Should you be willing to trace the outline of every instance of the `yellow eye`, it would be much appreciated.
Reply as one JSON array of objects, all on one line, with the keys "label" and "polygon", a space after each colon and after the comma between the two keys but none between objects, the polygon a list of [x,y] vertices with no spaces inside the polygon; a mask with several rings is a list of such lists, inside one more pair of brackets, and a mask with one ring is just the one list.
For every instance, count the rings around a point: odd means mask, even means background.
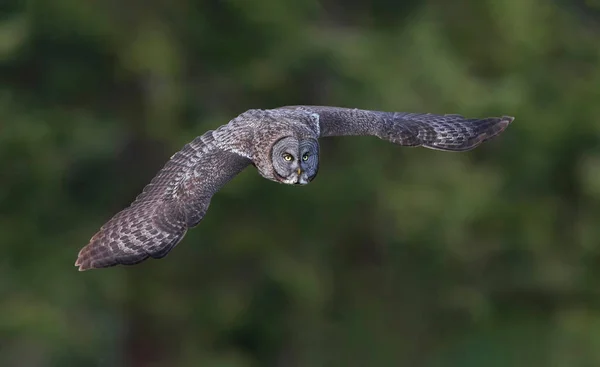
[{"label": "yellow eye", "polygon": [[289,154],[285,153],[283,156],[284,160],[288,161],[292,161],[292,156]]},{"label": "yellow eye", "polygon": [[302,159],[303,161],[307,161],[309,156],[309,155],[310,154],[306,153],[302,156]]}]

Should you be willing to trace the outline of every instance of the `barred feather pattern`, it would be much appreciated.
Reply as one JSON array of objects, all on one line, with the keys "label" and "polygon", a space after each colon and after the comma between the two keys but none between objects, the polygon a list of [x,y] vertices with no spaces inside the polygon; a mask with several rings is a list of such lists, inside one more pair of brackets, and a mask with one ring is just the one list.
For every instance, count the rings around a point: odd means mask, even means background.
[{"label": "barred feather pattern", "polygon": [[80,251],[75,265],[81,270],[107,267],[120,264],[127,265],[136,264],[150,257],[162,258],[181,241],[187,230],[200,222],[208,209],[212,197],[222,186],[245,168],[251,161],[246,157],[251,155],[245,151],[245,156],[221,149],[215,139],[213,130],[195,139],[174,155],[143,190],[131,205],[114,216],[93,236],[88,244]]},{"label": "barred feather pattern", "polygon": [[387,112],[324,106],[286,106],[281,109],[298,110],[319,115],[320,137],[339,136],[374,136],[387,141],[404,146],[417,146],[446,151],[468,151],[501,133],[515,118],[510,116],[480,118],[467,118],[457,114],[447,114],[443,115],[426,113]]}]

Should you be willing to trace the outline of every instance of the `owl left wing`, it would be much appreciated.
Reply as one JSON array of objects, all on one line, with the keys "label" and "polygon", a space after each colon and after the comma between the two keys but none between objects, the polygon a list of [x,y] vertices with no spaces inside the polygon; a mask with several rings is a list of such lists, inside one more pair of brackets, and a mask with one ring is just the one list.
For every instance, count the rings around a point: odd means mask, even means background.
[{"label": "owl left wing", "polygon": [[448,151],[465,151],[470,150],[501,133],[515,118],[510,116],[490,117],[480,119],[466,118],[460,115],[447,115],[395,112],[388,112],[321,106],[287,106],[282,109],[299,109],[319,116],[320,137],[335,136],[355,136],[366,135],[375,136],[393,143],[405,146],[422,146],[427,148]]},{"label": "owl left wing", "polygon": [[229,139],[229,145],[234,148],[244,141],[242,134],[229,134],[226,126],[216,131],[209,131],[187,144],[168,161],[130,206],[124,209],[108,220],[80,251],[75,264],[81,270],[108,267],[118,265],[133,265],[150,258],[161,258],[167,255],[183,238],[188,229],[197,225],[202,220],[208,209],[212,196],[223,186],[249,165],[251,161],[244,153],[244,149],[223,149],[215,136]]}]

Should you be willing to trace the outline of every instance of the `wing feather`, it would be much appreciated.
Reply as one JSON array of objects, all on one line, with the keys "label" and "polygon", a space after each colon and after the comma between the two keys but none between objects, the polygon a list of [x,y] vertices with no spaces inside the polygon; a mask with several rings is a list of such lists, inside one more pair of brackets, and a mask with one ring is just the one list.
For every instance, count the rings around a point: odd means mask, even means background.
[{"label": "wing feather", "polygon": [[319,115],[319,124],[322,137],[335,136],[368,135],[375,136],[393,143],[405,146],[422,146],[427,148],[448,151],[468,151],[503,132],[510,123],[515,119],[511,116],[491,117],[479,119],[468,118],[455,114],[444,115],[395,112],[388,112],[321,106],[287,106],[282,109],[299,109]]},{"label": "wing feather", "polygon": [[162,258],[181,241],[187,230],[200,222],[208,209],[212,196],[225,184],[251,163],[250,159],[221,148],[216,140],[212,130],[188,143],[168,161],[130,206],[115,215],[92,237],[90,241],[79,253],[75,264],[82,271],[87,269],[108,267],[120,264],[127,265],[136,264],[150,257]]}]

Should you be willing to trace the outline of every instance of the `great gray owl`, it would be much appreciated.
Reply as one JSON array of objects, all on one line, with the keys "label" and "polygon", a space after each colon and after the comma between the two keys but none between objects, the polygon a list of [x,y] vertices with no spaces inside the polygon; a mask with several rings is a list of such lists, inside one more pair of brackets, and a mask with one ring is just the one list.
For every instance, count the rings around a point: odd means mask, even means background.
[{"label": "great gray owl", "polygon": [[253,164],[264,178],[280,183],[305,185],[312,181],[317,174],[319,163],[319,137],[369,135],[404,146],[418,146],[447,151],[467,151],[502,132],[515,118],[507,116],[478,119],[468,119],[458,115],[446,115],[388,112],[317,106],[287,106],[270,110],[249,110],[229,122],[196,138],[173,156],[144,189],[131,205],[111,218],[79,253],[75,266],[82,270],[107,267],[120,264],[129,265],[138,263],[150,257],[161,258],[180,242],[188,229],[199,224],[207,211],[212,197],[219,189],[249,165]]}]

